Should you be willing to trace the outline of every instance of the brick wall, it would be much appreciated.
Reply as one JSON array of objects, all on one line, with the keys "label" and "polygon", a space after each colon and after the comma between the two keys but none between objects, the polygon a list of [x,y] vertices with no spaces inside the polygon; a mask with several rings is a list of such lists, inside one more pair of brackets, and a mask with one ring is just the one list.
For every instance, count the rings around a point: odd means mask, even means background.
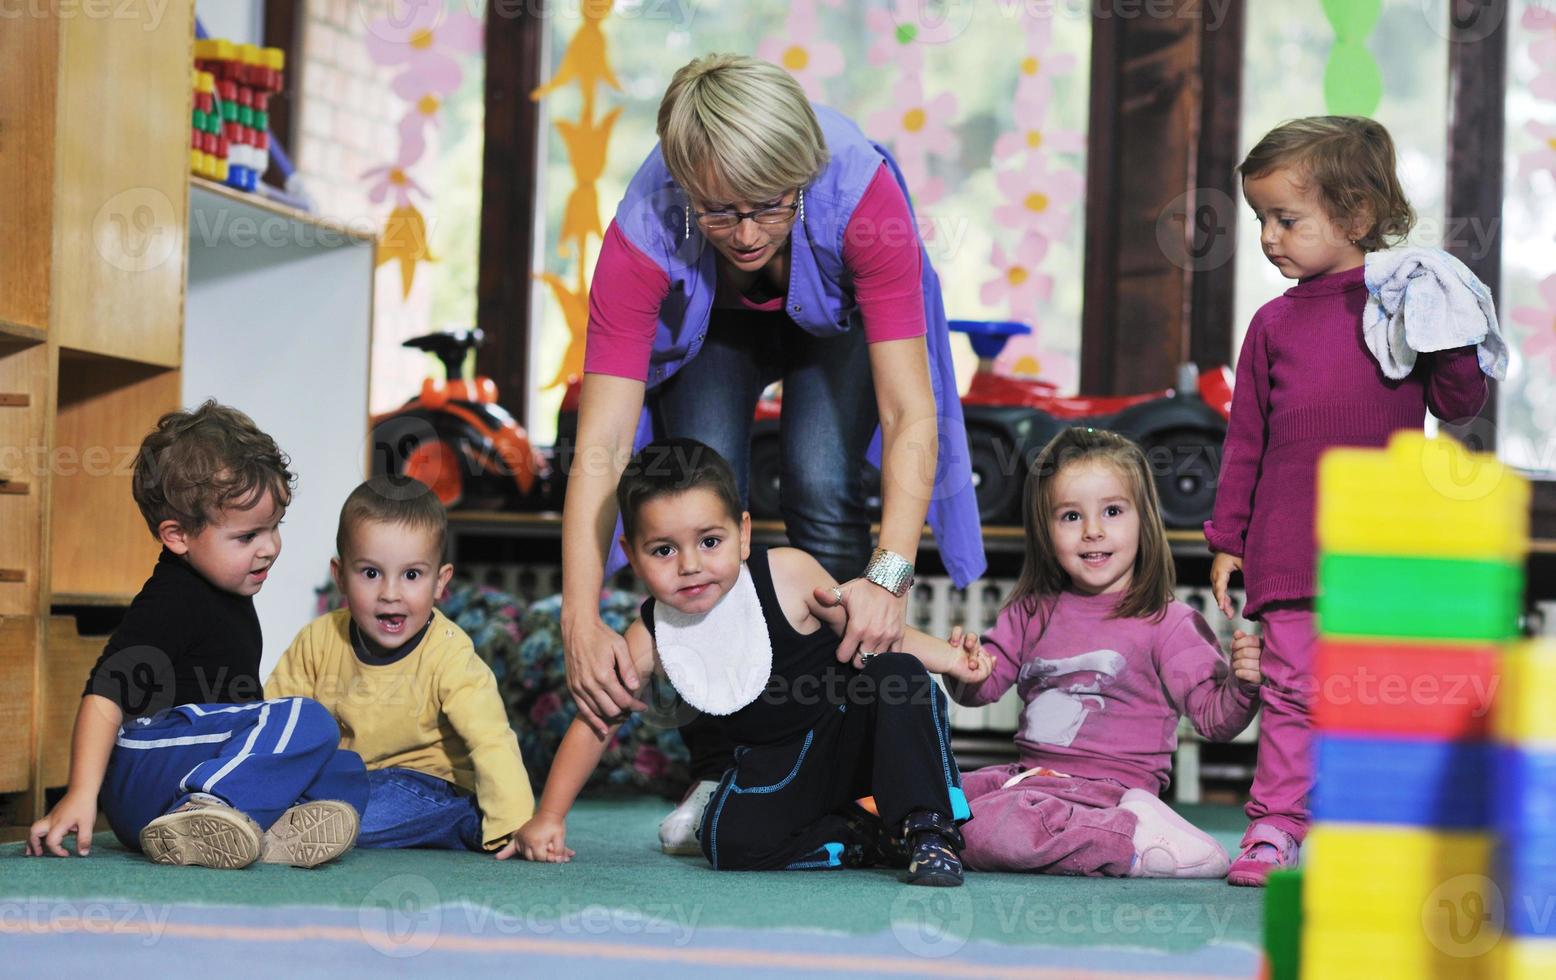
[{"label": "brick wall", "polygon": [[[373,65],[363,42],[369,23],[390,11],[394,0],[307,0],[300,64],[287,81],[298,93],[298,136],[293,158],[321,212],[356,227],[379,231],[392,202],[374,204],[367,199],[368,183],[359,176],[367,169],[391,163],[399,148],[396,127],[406,106],[388,87],[394,70]],[[376,414],[397,406],[418,390],[427,365],[422,355],[399,346],[403,340],[443,326],[429,324],[433,267],[421,265],[409,299],[402,295],[398,265],[380,266],[375,287],[370,409]],[[416,201],[432,229],[437,218],[436,203]],[[439,152],[436,130],[429,130],[426,162]]]}]

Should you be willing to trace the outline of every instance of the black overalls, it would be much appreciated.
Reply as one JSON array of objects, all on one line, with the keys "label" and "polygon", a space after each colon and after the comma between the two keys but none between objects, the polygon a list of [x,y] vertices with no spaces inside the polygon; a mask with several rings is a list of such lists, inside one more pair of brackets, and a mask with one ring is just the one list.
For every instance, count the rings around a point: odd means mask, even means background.
[{"label": "black overalls", "polygon": [[[849,830],[841,812],[854,799],[873,795],[881,818],[895,833],[910,812],[928,809],[961,822],[970,816],[950,746],[946,696],[918,660],[910,655],[891,652],[874,657],[862,671],[836,662],[837,635],[824,625],[808,635],[794,631],[775,596],[766,550],[753,548],[747,564],[770,632],[773,667],[766,689],[756,700],[727,716],[710,716],[736,745],[734,766],[725,773],[704,814],[698,834],[703,852],[716,870],[804,869],[841,866],[847,846],[862,843]],[[647,600],[641,608],[645,626],[653,633],[654,599]]]}]

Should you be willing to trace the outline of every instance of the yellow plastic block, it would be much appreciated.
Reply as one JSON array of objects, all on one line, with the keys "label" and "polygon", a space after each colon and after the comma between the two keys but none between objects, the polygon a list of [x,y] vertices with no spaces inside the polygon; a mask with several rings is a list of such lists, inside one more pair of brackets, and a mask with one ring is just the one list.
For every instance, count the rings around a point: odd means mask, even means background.
[{"label": "yellow plastic block", "polygon": [[1489,454],[1473,453],[1447,437],[1429,439],[1419,431],[1396,432],[1385,450],[1341,448],[1326,452],[1319,463],[1317,529],[1320,549],[1331,553],[1447,557],[1521,562],[1528,550],[1530,488],[1527,480]]},{"label": "yellow plastic block", "polygon": [[1549,980],[1556,975],[1556,940],[1517,938],[1506,935],[1499,945],[1495,956],[1496,976],[1502,980]]},{"label": "yellow plastic block", "polygon": [[1544,639],[1522,642],[1511,647],[1501,659],[1500,676],[1493,705],[1492,728],[1495,740],[1501,743],[1556,750],[1556,641]]},{"label": "yellow plastic block", "polygon": [[1421,980],[1426,977],[1448,980],[1492,980],[1496,963],[1491,944],[1471,955],[1456,955],[1433,946],[1421,932],[1365,932],[1305,926],[1302,939],[1301,976],[1304,980]]},{"label": "yellow plastic block", "polygon": [[1306,926],[1355,931],[1407,931],[1452,945],[1454,935],[1463,929],[1459,919],[1472,906],[1493,903],[1501,898],[1489,876],[1495,837],[1489,833],[1441,832],[1406,826],[1320,823],[1310,833],[1304,848],[1303,914]]},{"label": "yellow plastic block", "polygon": [[243,63],[249,65],[256,65],[261,64],[261,56],[260,49],[257,45],[251,44],[242,44],[237,47],[237,57]]},{"label": "yellow plastic block", "polygon": [[220,46],[223,42],[219,39],[207,38],[194,41],[194,57],[198,60],[213,60],[219,57]]},{"label": "yellow plastic block", "polygon": [[262,48],[262,59],[265,67],[275,71],[284,71],[286,60],[286,54],[284,49],[275,47]]}]

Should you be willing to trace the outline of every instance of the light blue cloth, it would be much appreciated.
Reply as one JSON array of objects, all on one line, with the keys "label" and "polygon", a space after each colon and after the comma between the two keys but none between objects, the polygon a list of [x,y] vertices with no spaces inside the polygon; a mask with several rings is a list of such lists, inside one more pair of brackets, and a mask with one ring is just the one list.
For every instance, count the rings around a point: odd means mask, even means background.
[{"label": "light blue cloth", "polygon": [[1430,248],[1404,247],[1369,253],[1365,258],[1364,278],[1369,295],[1363,316],[1364,340],[1387,378],[1400,379],[1410,374],[1420,353],[1477,345],[1477,361],[1484,374],[1501,381],[1506,376],[1509,350],[1500,332],[1490,290],[1461,261],[1444,251]]}]

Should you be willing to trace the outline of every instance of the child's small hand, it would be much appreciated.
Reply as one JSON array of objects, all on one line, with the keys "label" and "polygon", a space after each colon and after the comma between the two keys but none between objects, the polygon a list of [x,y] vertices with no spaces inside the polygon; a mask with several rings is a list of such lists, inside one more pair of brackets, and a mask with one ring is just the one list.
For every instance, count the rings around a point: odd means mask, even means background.
[{"label": "child's small hand", "polygon": [[1232,646],[1231,663],[1233,673],[1240,681],[1250,684],[1262,684],[1262,672],[1260,668],[1260,661],[1262,649],[1262,641],[1259,636],[1247,634],[1241,630],[1235,630]]},{"label": "child's small hand", "polygon": [[955,626],[948,642],[950,646],[957,649],[959,653],[944,672],[945,675],[966,685],[979,684],[992,673],[992,658],[984,651],[976,634],[964,633],[961,626]]},{"label": "child's small hand", "polygon": [[563,863],[570,861],[576,853],[565,845],[565,821],[548,814],[538,813],[518,831],[511,846],[516,846],[518,852],[525,860],[538,862]]},{"label": "child's small hand", "polygon": [[46,816],[32,825],[24,850],[26,856],[44,856],[48,854],[68,858],[69,852],[63,845],[63,837],[74,832],[76,836],[76,848],[79,855],[86,856],[90,853],[92,836],[97,814],[97,801],[95,797],[85,798],[68,792]]},{"label": "child's small hand", "polygon": [[1228,592],[1232,573],[1242,571],[1243,561],[1241,557],[1222,552],[1216,554],[1213,560],[1210,575],[1214,598],[1219,609],[1229,619],[1235,618],[1235,610],[1231,602]]}]

